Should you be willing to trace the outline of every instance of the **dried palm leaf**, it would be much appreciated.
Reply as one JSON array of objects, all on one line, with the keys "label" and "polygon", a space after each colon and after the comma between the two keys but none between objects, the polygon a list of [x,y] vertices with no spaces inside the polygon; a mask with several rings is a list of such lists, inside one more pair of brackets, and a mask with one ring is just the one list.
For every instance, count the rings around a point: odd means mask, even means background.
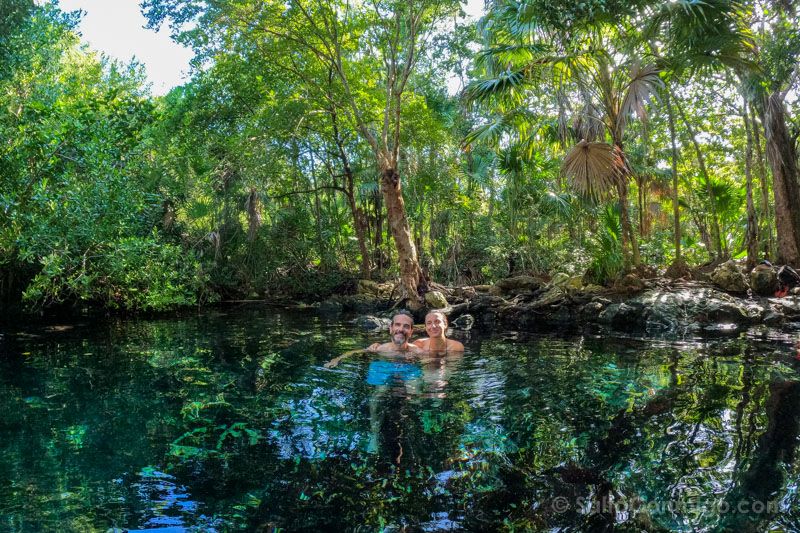
[{"label": "dried palm leaf", "polygon": [[621,169],[624,168],[624,161],[620,152],[607,143],[589,142],[584,139],[571,149],[565,157],[561,171],[566,175],[575,191],[582,196],[597,201],[606,198],[613,189],[619,184],[622,177]]},{"label": "dried palm leaf", "polygon": [[664,84],[660,77],[658,68],[654,65],[647,65],[640,68],[638,64],[634,64],[630,70],[631,79],[627,87],[617,120],[617,129],[621,139],[628,119],[634,112],[642,120],[646,120],[646,112],[645,107],[650,97],[658,89],[662,88]]}]

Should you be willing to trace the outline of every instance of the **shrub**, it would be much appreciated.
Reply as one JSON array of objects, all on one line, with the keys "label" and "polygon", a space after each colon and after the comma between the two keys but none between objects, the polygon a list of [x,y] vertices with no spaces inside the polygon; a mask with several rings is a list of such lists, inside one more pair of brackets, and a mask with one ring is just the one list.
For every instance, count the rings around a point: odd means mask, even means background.
[{"label": "shrub", "polygon": [[41,258],[41,269],[23,293],[23,299],[30,308],[41,308],[71,300],[99,303],[110,308],[134,311],[161,311],[197,304],[205,279],[197,261],[192,255],[188,257],[179,246],[161,242],[154,233],[147,237],[126,237],[110,243],[99,245],[97,250],[88,250],[81,254],[69,251],[55,252]]}]

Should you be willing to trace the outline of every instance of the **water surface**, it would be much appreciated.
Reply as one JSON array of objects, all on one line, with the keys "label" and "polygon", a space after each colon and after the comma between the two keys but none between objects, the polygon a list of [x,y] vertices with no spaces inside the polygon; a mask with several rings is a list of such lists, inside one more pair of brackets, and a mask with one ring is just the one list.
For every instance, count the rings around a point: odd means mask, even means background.
[{"label": "water surface", "polygon": [[461,357],[404,360],[368,355],[351,357],[332,370],[321,365],[347,350],[384,340],[385,335],[362,332],[344,316],[325,318],[312,313],[243,308],[180,319],[28,324],[4,329],[0,362],[0,531],[85,531],[130,530],[191,531],[380,529],[417,531],[500,530],[754,531],[799,529],[797,444],[800,421],[800,382],[785,338],[749,337],[674,342],[573,336],[472,333],[462,338],[469,350]]}]

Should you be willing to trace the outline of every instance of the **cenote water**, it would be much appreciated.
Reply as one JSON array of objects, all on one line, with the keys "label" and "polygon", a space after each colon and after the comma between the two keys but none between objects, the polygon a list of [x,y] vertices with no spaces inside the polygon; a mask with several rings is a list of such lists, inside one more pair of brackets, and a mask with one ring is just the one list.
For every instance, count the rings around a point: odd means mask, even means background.
[{"label": "cenote water", "polygon": [[523,335],[474,331],[460,339],[468,346],[464,356],[401,360],[362,354],[327,370],[322,364],[348,350],[387,340],[388,335],[362,332],[345,316],[321,317],[313,313],[245,308],[176,319],[28,324],[4,329],[0,362],[0,531],[326,531],[330,530],[481,531],[493,530],[752,531],[800,529],[797,446],[800,421],[800,380],[786,340],[749,337],[686,341],[613,339],[606,336]]}]

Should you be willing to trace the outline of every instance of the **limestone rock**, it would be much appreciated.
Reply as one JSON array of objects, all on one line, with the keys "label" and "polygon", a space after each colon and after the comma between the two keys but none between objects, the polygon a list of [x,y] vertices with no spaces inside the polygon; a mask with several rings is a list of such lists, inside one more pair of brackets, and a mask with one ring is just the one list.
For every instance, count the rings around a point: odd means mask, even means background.
[{"label": "limestone rock", "polygon": [[596,294],[604,291],[605,290],[602,286],[594,284],[588,284],[584,286],[581,289],[583,293],[592,294]]},{"label": "limestone rock", "polygon": [[715,269],[711,275],[711,279],[713,283],[725,291],[733,293],[744,293],[748,290],[747,280],[735,263],[731,260],[724,263]]},{"label": "limestone rock", "polygon": [[616,289],[622,292],[626,292],[630,294],[636,293],[641,291],[645,288],[645,284],[639,277],[632,273],[629,273],[615,284]]},{"label": "limestone rock", "polygon": [[467,331],[473,328],[475,321],[474,316],[467,314],[460,316],[451,322],[451,326],[454,328]]},{"label": "limestone rock", "polygon": [[637,301],[630,301],[626,302],[618,303],[608,305],[598,316],[598,322],[609,325],[617,329],[626,330],[638,329],[642,325],[645,314],[643,312],[644,307],[642,303]]},{"label": "limestone rock", "polygon": [[800,319],[800,299],[793,296],[792,297],[774,298],[770,298],[769,301],[771,310],[781,315],[794,320]]},{"label": "limestone rock", "polygon": [[581,318],[586,321],[595,322],[599,321],[599,314],[605,309],[605,304],[597,300],[593,300],[584,306],[581,311]]},{"label": "limestone rock", "polygon": [[568,278],[564,284],[565,288],[572,292],[576,292],[582,290],[584,286],[583,281],[583,276],[573,276]]},{"label": "limestone rock", "polygon": [[777,311],[773,309],[768,311],[763,318],[763,323],[769,326],[777,326],[782,325],[785,319],[784,315]]},{"label": "limestone rock", "polygon": [[467,300],[473,298],[477,292],[475,288],[468,286],[463,287],[457,287],[452,290],[452,295],[457,299],[463,300]]},{"label": "limestone rock", "polygon": [[524,275],[520,275],[498,281],[496,285],[503,294],[515,294],[528,291],[534,291],[540,288],[542,284],[539,280],[531,276]]},{"label": "limestone rock", "polygon": [[648,290],[634,300],[643,304],[643,315],[646,332],[668,332],[684,334],[697,330],[701,326],[712,324],[748,324],[757,320],[746,307],[743,302],[726,294],[707,287],[691,285],[676,291]]},{"label": "limestone rock", "polygon": [[432,308],[436,309],[440,309],[448,306],[448,302],[444,296],[440,291],[431,291],[425,294],[425,300],[428,305]]},{"label": "limestone rock", "polygon": [[531,306],[531,308],[536,308],[553,305],[565,299],[566,295],[565,291],[556,286],[551,286],[548,290],[537,299]]},{"label": "limestone rock", "polygon": [[354,321],[357,326],[367,331],[371,331],[382,330],[388,328],[390,323],[390,319],[384,319],[370,315],[359,317]]},{"label": "limestone rock", "polygon": [[665,275],[666,277],[674,280],[682,278],[689,279],[691,278],[691,270],[685,262],[681,261],[674,261],[666,270]]},{"label": "limestone rock", "polygon": [[760,264],[753,269],[750,274],[750,285],[754,293],[763,296],[773,296],[778,289],[778,281],[777,274],[774,268],[768,265]]},{"label": "limestone rock", "polygon": [[392,282],[377,283],[377,282],[370,280],[362,279],[358,281],[356,294],[361,295],[365,295],[385,299],[389,299],[397,286]]},{"label": "limestone rock", "polygon": [[371,280],[363,279],[359,279],[357,287],[357,294],[379,295],[379,284]]}]

